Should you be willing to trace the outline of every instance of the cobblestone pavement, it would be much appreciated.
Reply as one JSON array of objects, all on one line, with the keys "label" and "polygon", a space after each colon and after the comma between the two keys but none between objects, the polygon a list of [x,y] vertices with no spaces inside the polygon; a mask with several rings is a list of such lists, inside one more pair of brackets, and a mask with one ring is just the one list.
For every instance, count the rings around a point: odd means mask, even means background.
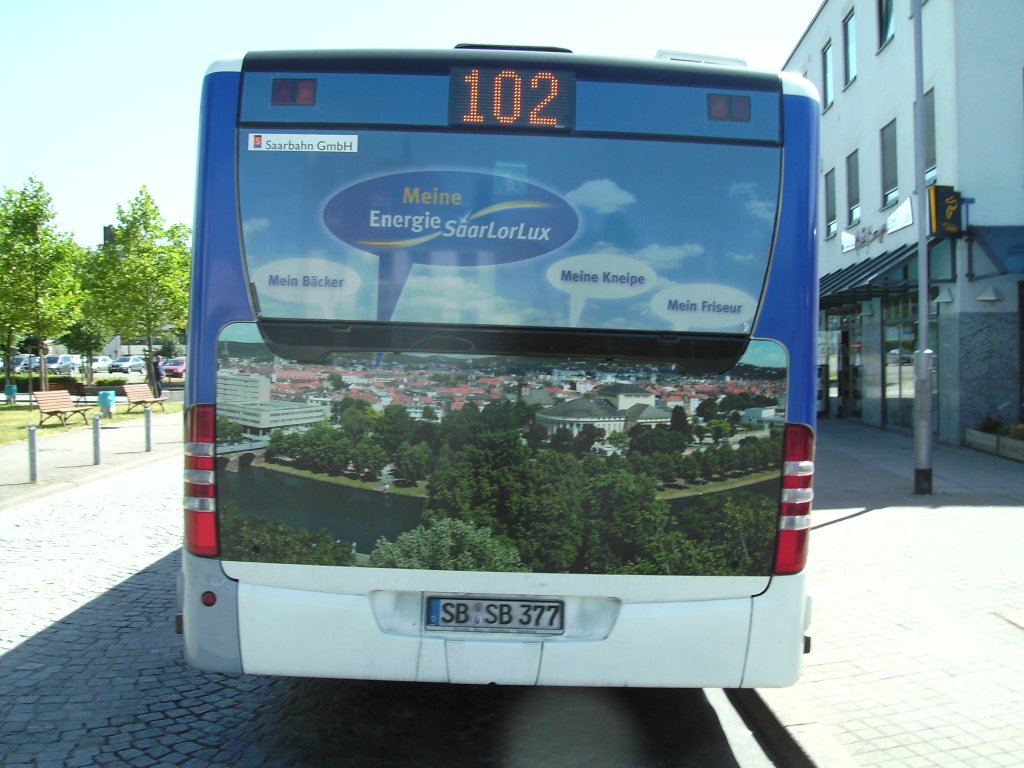
[{"label": "cobblestone pavement", "polygon": [[4,594],[0,625],[0,765],[10,768],[25,766],[182,766],[212,768],[220,766],[567,766],[737,766],[715,711],[701,691],[605,691],[393,684],[215,675],[197,672],[184,664],[172,621],[181,524],[181,455],[0,511],[0,580]]}]

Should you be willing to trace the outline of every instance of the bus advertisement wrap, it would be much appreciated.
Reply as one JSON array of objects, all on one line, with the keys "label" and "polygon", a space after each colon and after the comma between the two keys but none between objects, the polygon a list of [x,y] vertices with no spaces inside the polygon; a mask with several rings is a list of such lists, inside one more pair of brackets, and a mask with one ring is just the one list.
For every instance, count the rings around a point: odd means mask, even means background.
[{"label": "bus advertisement wrap", "polygon": [[[228,560],[427,569],[612,574],[766,576],[771,569],[780,487],[781,423],[779,404],[786,399],[786,360],[776,342],[753,341],[730,378],[685,375],[669,364],[475,355],[345,353],[318,365],[281,362],[261,342],[255,324],[234,324],[220,334],[218,413],[248,430],[276,424],[265,441],[221,445],[218,481],[224,556]],[[269,397],[274,388],[300,389],[310,381],[329,381],[325,404],[286,402]],[[687,416],[697,401],[701,418]]]},{"label": "bus advertisement wrap", "polygon": [[745,687],[788,686],[797,679],[810,616],[806,572],[813,492],[818,277],[814,234],[820,106],[812,85],[791,75],[674,62],[604,59],[558,51],[468,48],[446,51],[259,51],[211,66],[203,85],[190,315],[184,480],[184,536],[178,597],[185,658],[199,669],[228,673],[509,685]]},{"label": "bus advertisement wrap", "polygon": [[[358,136],[358,153],[253,150],[242,154],[240,170],[244,242],[257,303],[264,317],[547,327],[730,333],[750,333],[769,264],[779,188],[780,156],[776,147],[637,142],[600,153],[600,162],[590,159],[600,138],[575,148],[548,136],[502,136],[500,152],[496,138],[422,134],[376,132]],[[433,168],[373,174],[372,169],[407,154]],[[298,133],[287,134],[295,146],[325,141],[322,132],[304,141]],[[301,190],[301,194],[279,196],[272,190]],[[653,180],[646,169],[654,166],[662,170]]]},{"label": "bus advertisement wrap", "polygon": [[329,231],[348,245],[380,256],[378,320],[389,320],[414,263],[437,266],[476,267],[484,263],[496,265],[531,259],[556,250],[572,239],[578,228],[578,216],[568,203],[549,192],[512,178],[472,173],[442,171],[405,173],[368,180],[349,187],[330,199],[324,209],[324,221]]}]

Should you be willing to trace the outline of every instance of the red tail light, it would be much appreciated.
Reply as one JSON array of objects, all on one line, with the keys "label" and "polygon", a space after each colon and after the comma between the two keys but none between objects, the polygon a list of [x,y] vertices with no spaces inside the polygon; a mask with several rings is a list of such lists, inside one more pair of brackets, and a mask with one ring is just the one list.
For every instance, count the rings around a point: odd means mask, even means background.
[{"label": "red tail light", "polygon": [[814,435],[810,426],[798,424],[787,424],[785,428],[783,478],[779,522],[779,531],[776,548],[774,573],[778,575],[794,574],[804,569],[807,559],[811,504],[813,499],[814,449]]},{"label": "red tail light", "polygon": [[216,513],[215,454],[215,407],[211,405],[196,405],[189,409],[186,419],[186,436],[184,482],[185,546],[192,554],[213,557],[219,555],[219,544]]}]

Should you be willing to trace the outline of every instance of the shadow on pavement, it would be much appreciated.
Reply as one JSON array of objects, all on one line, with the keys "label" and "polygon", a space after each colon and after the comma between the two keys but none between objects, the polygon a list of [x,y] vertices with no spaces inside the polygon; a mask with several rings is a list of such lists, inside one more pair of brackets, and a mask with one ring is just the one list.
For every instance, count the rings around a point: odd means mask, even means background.
[{"label": "shadow on pavement", "polygon": [[0,702],[0,744],[4,744],[5,766],[50,762],[67,766],[102,764],[220,766],[723,766],[737,766],[713,708],[700,690],[644,690],[560,689],[363,682],[218,675],[196,671],[185,664],[173,625],[177,552],[157,561],[0,657],[0,676],[7,690]]}]

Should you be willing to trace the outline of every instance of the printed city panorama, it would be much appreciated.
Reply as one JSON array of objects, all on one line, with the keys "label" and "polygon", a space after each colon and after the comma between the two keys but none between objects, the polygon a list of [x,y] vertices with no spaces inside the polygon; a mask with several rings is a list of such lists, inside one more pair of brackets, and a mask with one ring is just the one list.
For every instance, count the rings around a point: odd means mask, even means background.
[{"label": "printed city panorama", "polygon": [[220,341],[217,405],[218,503],[225,560],[447,570],[670,575],[764,575],[770,572],[779,498],[786,377],[784,353],[775,342],[753,341],[745,356],[727,375],[688,376],[665,364],[523,357],[357,353],[338,354],[319,364],[298,363],[274,356],[261,342],[237,340],[248,336],[241,324],[227,328]]}]

